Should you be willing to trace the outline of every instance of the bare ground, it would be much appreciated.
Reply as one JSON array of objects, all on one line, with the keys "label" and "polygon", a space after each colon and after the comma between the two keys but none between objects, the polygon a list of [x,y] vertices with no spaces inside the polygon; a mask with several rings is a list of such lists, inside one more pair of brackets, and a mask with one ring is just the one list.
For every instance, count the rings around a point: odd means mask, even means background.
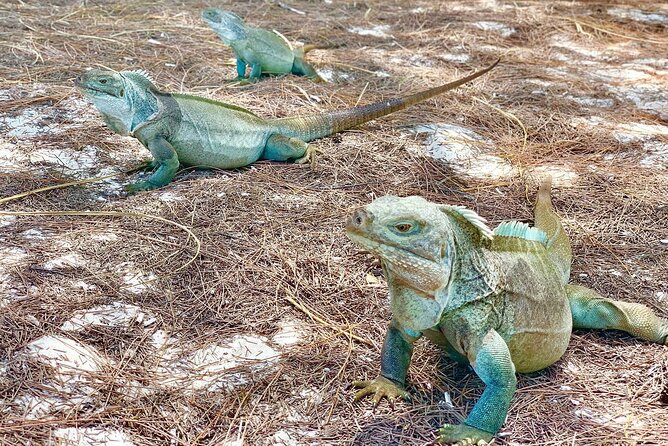
[{"label": "bare ground", "polygon": [[[237,104],[269,118],[340,108],[418,90],[462,75],[502,57],[503,63],[483,79],[407,111],[315,143],[321,151],[317,168],[263,162],[235,171],[183,171],[172,184],[160,190],[126,197],[121,186],[140,174],[35,195],[3,205],[4,211],[130,211],[159,216],[190,229],[203,246],[193,263],[195,242],[182,228],[147,217],[0,216],[0,440],[1,444],[270,445],[420,445],[430,442],[438,425],[463,419],[483,390],[472,371],[452,364],[427,343],[419,343],[409,374],[414,403],[372,409],[369,401],[352,404],[351,380],[375,376],[389,311],[380,266],[346,239],[342,227],[352,209],[384,194],[419,194],[433,201],[467,205],[495,224],[508,218],[529,221],[536,179],[549,172],[556,178],[555,202],[575,245],[572,279],[611,297],[647,304],[666,318],[668,297],[668,7],[659,4],[590,2],[338,2],[333,2],[221,3],[257,25],[276,30],[292,40],[340,45],[308,56],[330,83],[320,85],[290,75],[243,88],[224,83],[234,75],[230,52],[198,17],[205,2],[8,2],[0,6],[0,131],[0,194],[7,196],[34,188],[123,171],[149,156],[136,141],[113,134],[72,87],[72,79],[87,68],[146,69],[164,90],[188,92]],[[497,445],[656,445],[668,443],[668,350],[619,333],[576,332],[564,358],[543,372],[519,377],[519,388]]]}]

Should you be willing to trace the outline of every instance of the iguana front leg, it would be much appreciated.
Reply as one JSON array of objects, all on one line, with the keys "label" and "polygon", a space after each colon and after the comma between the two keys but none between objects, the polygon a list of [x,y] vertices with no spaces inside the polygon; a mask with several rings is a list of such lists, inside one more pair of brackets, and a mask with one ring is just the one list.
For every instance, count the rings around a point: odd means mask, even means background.
[{"label": "iguana front leg", "polygon": [[261,63],[258,62],[251,64],[251,72],[247,80],[249,82],[255,82],[259,81],[262,73],[262,68]]},{"label": "iguana front leg", "polygon": [[237,57],[236,62],[237,75],[237,79],[235,80],[241,80],[245,79],[246,75],[246,73],[247,65],[245,61],[239,57]]},{"label": "iguana front leg", "polygon": [[154,157],[153,165],[158,168],[147,180],[131,184],[126,186],[126,190],[131,193],[135,192],[155,189],[163,186],[171,182],[177,171],[180,163],[176,152],[170,143],[163,137],[156,137],[145,142],[142,141],[151,152]]},{"label": "iguana front leg", "polygon": [[398,396],[406,400],[410,400],[410,395],[404,388],[408,367],[410,363],[414,343],[422,334],[415,332],[408,332],[400,327],[397,322],[393,321],[389,324],[381,354],[381,374],[372,381],[353,381],[353,386],[362,389],[355,394],[354,401],[357,401],[368,395],[373,395],[373,405],[378,405],[384,396],[392,403]]},{"label": "iguana front leg", "polygon": [[458,445],[477,444],[481,441],[489,442],[495,433],[499,431],[505,420],[511,399],[516,389],[516,381],[515,370],[507,344],[495,330],[490,330],[479,342],[465,340],[462,344],[472,346],[472,350],[466,352],[470,362],[477,374],[486,386],[482,395],[464,422],[459,425],[445,424],[438,432],[438,438],[440,442],[449,443],[457,443]]}]

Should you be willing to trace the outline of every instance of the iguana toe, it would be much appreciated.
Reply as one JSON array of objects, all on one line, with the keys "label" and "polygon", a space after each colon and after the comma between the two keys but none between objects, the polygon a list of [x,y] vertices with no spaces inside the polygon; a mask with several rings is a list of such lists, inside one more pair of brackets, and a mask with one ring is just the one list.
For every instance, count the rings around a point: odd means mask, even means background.
[{"label": "iguana toe", "polygon": [[487,445],[491,440],[494,434],[463,424],[456,425],[446,424],[437,431],[438,438],[438,442],[460,446]]},{"label": "iguana toe", "polygon": [[662,336],[659,343],[663,344],[664,345],[668,345],[668,319],[663,318],[659,318],[660,323],[661,327],[660,329],[661,335]]},{"label": "iguana toe", "polygon": [[378,405],[385,396],[392,405],[397,398],[401,398],[407,401],[410,401],[410,394],[399,386],[399,385],[382,376],[378,376],[374,381],[353,381],[352,386],[362,389],[356,393],[354,397],[354,401],[358,401],[368,395],[373,395],[372,403],[374,407]]},{"label": "iguana toe", "polygon": [[152,170],[156,168],[157,166],[157,162],[153,159],[148,159],[150,160],[146,160],[141,164],[126,172],[127,173],[135,173],[133,172]]},{"label": "iguana toe", "polygon": [[315,146],[308,144],[304,156],[295,160],[295,163],[300,164],[304,164],[310,162],[311,168],[315,168],[317,164],[317,149]]},{"label": "iguana toe", "polygon": [[159,187],[147,181],[139,181],[141,182],[132,183],[125,186],[124,189],[130,194],[136,193],[141,191],[145,191],[152,190]]}]

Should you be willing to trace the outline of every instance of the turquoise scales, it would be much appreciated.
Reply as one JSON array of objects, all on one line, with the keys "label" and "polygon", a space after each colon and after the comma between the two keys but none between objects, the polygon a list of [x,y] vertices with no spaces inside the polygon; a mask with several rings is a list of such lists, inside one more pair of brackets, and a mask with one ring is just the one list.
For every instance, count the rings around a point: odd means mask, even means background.
[{"label": "turquoise scales", "polygon": [[437,205],[418,197],[382,197],[354,213],[347,227],[349,238],[380,258],[389,287],[392,315],[381,355],[381,374],[372,381],[358,381],[353,384],[362,389],[356,394],[355,400],[371,394],[375,405],[382,399],[410,398],[404,387],[414,342],[423,336],[439,345],[455,360],[470,364],[487,387],[462,425],[444,425],[439,431],[440,442],[455,442],[459,445],[482,444],[490,440],[503,424],[516,386],[515,372],[533,372],[549,366],[559,359],[567,348],[572,328],[619,329],[645,340],[668,345],[668,321],[658,317],[644,305],[610,300],[585,287],[568,284],[572,256],[569,240],[551,204],[549,181],[539,191],[535,209],[535,228],[516,222],[506,222],[491,231],[477,213],[458,206]]},{"label": "turquoise scales", "polygon": [[[219,36],[224,43],[230,46],[236,55],[237,63],[237,80],[254,82],[258,80],[263,73],[270,74],[293,74],[306,76],[315,81],[321,81],[321,79],[313,68],[304,59],[305,52],[318,47],[311,45],[292,49],[285,40],[275,33],[267,30],[246,25],[240,17],[231,12],[209,7],[202,12],[202,17],[207,23]],[[248,66],[252,67],[250,74],[246,78],[246,72]]]},{"label": "turquoise scales", "polygon": [[118,134],[134,136],[152,153],[154,160],[152,165],[156,170],[147,181],[128,186],[131,191],[155,189],[171,182],[180,165],[231,169],[249,165],[260,159],[280,161],[293,160],[298,163],[308,162],[313,157],[313,149],[307,142],[333,134],[400,110],[450,90],[481,76],[493,68],[498,61],[491,66],[455,81],[412,95],[339,111],[278,119],[266,119],[240,107],[196,96],[163,92],[158,89],[144,72],[126,71],[90,70],[74,81],[84,95],[95,104],[108,126]]}]

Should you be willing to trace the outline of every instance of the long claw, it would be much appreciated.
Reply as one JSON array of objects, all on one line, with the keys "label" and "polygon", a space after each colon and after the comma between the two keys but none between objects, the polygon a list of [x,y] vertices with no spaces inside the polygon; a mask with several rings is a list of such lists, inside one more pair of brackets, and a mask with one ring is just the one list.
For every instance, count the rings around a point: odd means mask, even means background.
[{"label": "long claw", "polygon": [[354,401],[358,401],[362,398],[368,395],[373,395],[372,404],[375,408],[381,402],[383,398],[387,398],[388,402],[393,406],[397,398],[402,398],[406,400],[410,400],[410,395],[396,383],[391,380],[386,378],[381,375],[372,381],[353,381],[352,385],[357,388],[362,388],[354,396]]},{"label": "long claw", "polygon": [[360,400],[366,396],[373,393],[373,389],[370,387],[366,387],[361,390],[355,393],[353,401],[356,402]]},{"label": "long claw", "polygon": [[145,161],[141,164],[126,172],[127,174],[153,169],[157,166],[156,165],[155,160],[150,159],[152,160],[147,160]]},{"label": "long claw", "polygon": [[438,441],[439,443],[454,444],[457,446],[484,446],[488,444],[488,441],[491,441],[493,434],[478,429],[464,424],[455,425],[445,424],[437,431]]},{"label": "long claw", "polygon": [[125,191],[129,194],[133,194],[142,191],[146,191],[151,190],[159,188],[148,181],[141,181],[139,182],[129,184],[124,187]]},{"label": "long claw", "polygon": [[295,163],[300,164],[304,164],[310,161],[311,168],[315,168],[317,165],[317,155],[316,157],[318,151],[316,147],[309,144],[306,149],[304,156],[295,160]]}]

